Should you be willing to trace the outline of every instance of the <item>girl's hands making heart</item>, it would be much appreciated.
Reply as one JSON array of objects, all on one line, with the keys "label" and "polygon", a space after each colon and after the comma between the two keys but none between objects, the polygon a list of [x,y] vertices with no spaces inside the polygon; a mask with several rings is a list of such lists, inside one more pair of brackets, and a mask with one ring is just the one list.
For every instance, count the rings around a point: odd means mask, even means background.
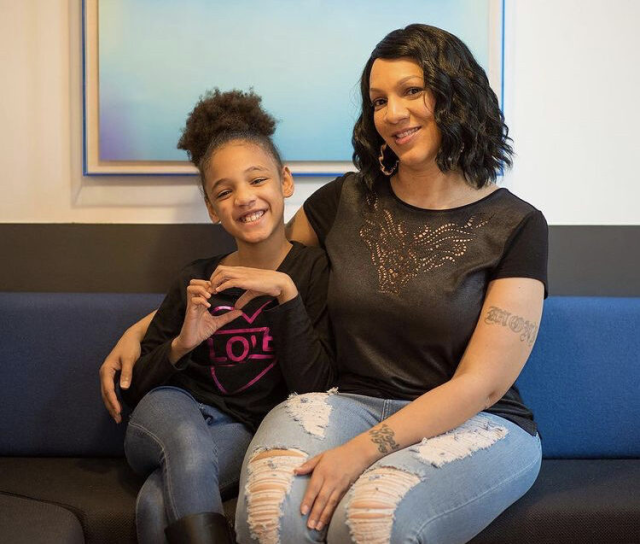
[{"label": "girl's hands making heart", "polygon": [[[187,305],[184,322],[180,334],[172,341],[170,359],[174,364],[181,358],[211,336],[219,329],[241,315],[241,309],[251,300],[259,296],[267,295],[277,298],[280,304],[293,299],[298,295],[296,286],[287,274],[275,271],[237,266],[221,266],[217,268],[209,280],[192,279],[187,289]],[[213,293],[220,292],[233,287],[246,290],[236,301],[234,310],[214,317],[209,311],[211,304],[207,301]]]},{"label": "girl's hands making heart", "polygon": [[260,269],[238,266],[228,266],[220,265],[211,276],[211,292],[219,292],[233,287],[243,289],[247,291],[236,300],[235,309],[241,309],[251,300],[259,296],[267,295],[277,298],[280,305],[294,298],[299,294],[295,285],[287,274],[271,270]]},{"label": "girl's hands making heart", "polygon": [[171,348],[171,362],[175,363],[187,353],[191,351],[215,333],[220,328],[239,317],[242,313],[238,308],[217,316],[212,315],[209,311],[211,305],[208,301],[212,291],[211,282],[206,280],[192,279],[187,289],[187,306],[184,321],[180,334],[173,340]]}]

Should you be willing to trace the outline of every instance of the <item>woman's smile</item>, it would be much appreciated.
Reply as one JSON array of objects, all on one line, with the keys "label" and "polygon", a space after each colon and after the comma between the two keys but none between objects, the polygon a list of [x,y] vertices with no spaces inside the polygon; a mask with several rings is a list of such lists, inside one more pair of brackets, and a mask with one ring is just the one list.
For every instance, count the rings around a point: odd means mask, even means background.
[{"label": "woman's smile", "polygon": [[401,146],[410,142],[413,141],[414,137],[421,127],[412,127],[414,128],[405,129],[402,131],[394,133],[393,136],[395,140],[396,145]]}]

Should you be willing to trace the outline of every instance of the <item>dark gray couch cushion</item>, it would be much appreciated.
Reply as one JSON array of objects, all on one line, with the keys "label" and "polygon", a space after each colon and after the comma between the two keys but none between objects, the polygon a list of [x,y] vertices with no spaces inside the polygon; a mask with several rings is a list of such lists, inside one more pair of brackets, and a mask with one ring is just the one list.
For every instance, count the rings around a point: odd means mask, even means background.
[{"label": "dark gray couch cushion", "polygon": [[640,480],[640,459],[594,460],[559,460],[545,459],[542,464],[540,476],[528,494],[509,508],[478,536],[472,540],[470,544],[571,544],[640,544],[640,493],[638,487]]},{"label": "dark gray couch cushion", "polygon": [[[640,497],[637,486],[640,476],[640,460],[558,460],[544,459],[538,480],[528,494],[507,510],[484,531],[473,540],[471,544],[554,544],[561,543],[620,544],[640,544]],[[124,459],[52,459],[0,458],[0,491],[56,503],[75,513],[81,521],[88,543],[135,543],[134,512],[136,493],[142,481],[130,472]],[[232,508],[233,501],[224,505]]]},{"label": "dark gray couch cushion", "polygon": [[[136,540],[134,516],[136,495],[142,482],[129,468],[124,458],[106,458],[102,459],[80,458],[16,458],[6,457],[0,459],[0,492],[8,493],[51,503],[64,508],[75,515],[81,523],[87,544],[135,544]],[[3,534],[0,530],[1,540],[5,542]]]},{"label": "dark gray couch cushion", "polygon": [[57,505],[16,496],[0,493],[0,534],[3,542],[7,544],[84,544],[85,541],[81,525],[73,513]]}]

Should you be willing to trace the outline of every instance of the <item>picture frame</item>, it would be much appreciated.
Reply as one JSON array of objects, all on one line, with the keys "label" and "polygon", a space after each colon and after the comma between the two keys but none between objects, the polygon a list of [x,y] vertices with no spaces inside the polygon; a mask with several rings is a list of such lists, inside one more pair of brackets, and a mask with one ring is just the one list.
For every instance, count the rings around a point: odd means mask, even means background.
[{"label": "picture frame", "polygon": [[232,5],[218,0],[82,0],[83,69],[83,172],[85,176],[196,175],[196,169],[176,146],[186,117],[199,97],[209,88],[252,90],[263,97],[263,106],[279,121],[274,140],[295,176],[336,176],[355,168],[351,160],[351,130],[359,112],[359,75],[373,47],[389,31],[417,21],[447,29],[465,41],[485,70],[502,104],[503,94],[504,39],[504,0],[398,0],[394,4],[377,0],[278,0],[239,0]]}]

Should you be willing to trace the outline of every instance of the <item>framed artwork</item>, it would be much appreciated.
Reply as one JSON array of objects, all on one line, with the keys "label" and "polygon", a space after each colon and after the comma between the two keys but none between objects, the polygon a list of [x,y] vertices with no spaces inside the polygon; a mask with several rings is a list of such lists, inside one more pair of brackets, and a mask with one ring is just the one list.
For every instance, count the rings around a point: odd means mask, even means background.
[{"label": "framed artwork", "polygon": [[359,77],[372,49],[389,31],[417,22],[442,27],[463,39],[489,75],[493,88],[502,100],[504,0],[325,0],[181,0],[83,0],[84,175],[194,175],[196,171],[183,151],[175,148],[186,119],[199,97],[208,89],[252,89],[263,98],[263,106],[279,121],[274,140],[296,176],[334,176],[352,169],[351,131],[359,112]]}]

